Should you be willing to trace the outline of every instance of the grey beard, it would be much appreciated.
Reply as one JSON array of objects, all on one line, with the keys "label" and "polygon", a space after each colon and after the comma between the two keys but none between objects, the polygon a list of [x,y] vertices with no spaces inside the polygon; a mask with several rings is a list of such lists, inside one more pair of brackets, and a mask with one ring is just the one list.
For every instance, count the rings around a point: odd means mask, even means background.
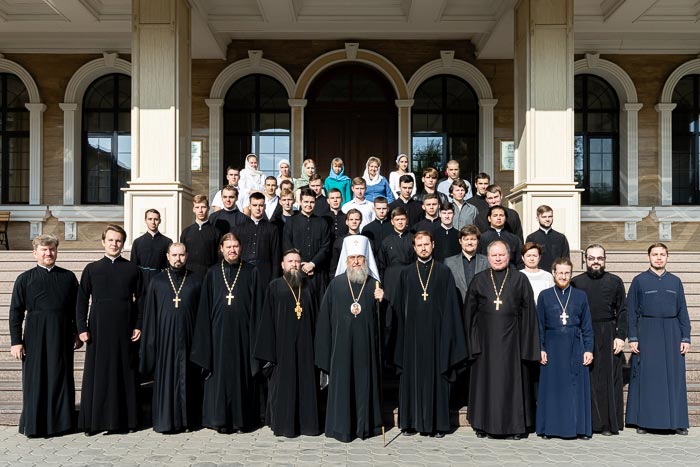
[{"label": "grey beard", "polygon": [[283,275],[291,287],[294,288],[301,286],[304,282],[304,276],[301,271],[297,270],[284,271]]},{"label": "grey beard", "polygon": [[366,281],[369,274],[369,270],[366,264],[360,270],[348,269],[347,274],[349,280],[354,283],[361,284]]},{"label": "grey beard", "polygon": [[601,267],[599,270],[595,270],[591,268],[587,268],[587,275],[593,279],[598,279],[603,276],[605,272],[605,268]]}]

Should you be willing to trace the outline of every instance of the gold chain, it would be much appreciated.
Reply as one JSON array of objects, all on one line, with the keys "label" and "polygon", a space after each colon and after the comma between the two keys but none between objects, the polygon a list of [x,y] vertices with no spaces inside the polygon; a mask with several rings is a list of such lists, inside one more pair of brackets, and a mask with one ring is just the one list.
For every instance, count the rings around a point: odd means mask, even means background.
[{"label": "gold chain", "polygon": [[175,308],[179,308],[179,303],[181,299],[179,299],[179,295],[183,287],[186,280],[187,274],[187,270],[185,270],[185,271],[182,283],[180,285],[179,289],[176,290],[174,284],[173,280],[171,276],[170,271],[171,270],[167,269],[167,273],[172,289],[175,294],[175,299],[174,297],[173,301],[175,304]]},{"label": "gold chain", "polygon": [[424,285],[422,280],[418,264],[418,261],[416,261],[416,268],[420,284],[423,290],[423,294],[422,294],[424,302],[425,301],[427,301],[428,295],[427,290],[435,261],[433,258],[426,281]]},{"label": "gold chain", "polygon": [[289,289],[293,296],[296,303],[294,310],[296,314],[297,320],[301,319],[301,314],[302,316],[303,309],[300,304],[301,294],[301,284],[299,284],[298,289],[298,296],[294,293],[293,289],[287,280],[286,277],[282,277],[287,285],[288,285]]},{"label": "gold chain", "polygon": [[225,260],[222,260],[221,267],[222,274],[225,285],[228,290],[229,294],[226,298],[228,298],[228,303],[230,306],[230,302],[233,298],[232,290],[234,289],[236,284],[242,267],[243,261],[240,261],[237,272],[232,285],[230,287],[226,278],[224,266]]},{"label": "gold chain", "polygon": [[506,273],[502,284],[501,285],[500,290],[497,291],[495,282],[493,274],[493,269],[489,269],[490,273],[490,276],[495,294],[497,299],[493,302],[496,304],[496,310],[499,310],[501,302],[500,297],[509,274],[509,267],[506,267]]}]

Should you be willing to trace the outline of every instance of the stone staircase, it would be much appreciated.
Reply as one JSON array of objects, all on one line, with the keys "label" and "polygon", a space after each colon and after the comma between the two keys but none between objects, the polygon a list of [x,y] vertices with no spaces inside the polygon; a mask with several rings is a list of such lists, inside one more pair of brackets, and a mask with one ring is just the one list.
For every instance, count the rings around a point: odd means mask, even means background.
[{"label": "stone staircase", "polygon": [[[8,322],[8,314],[13,284],[18,274],[36,265],[29,251],[0,251],[0,425],[14,425],[18,423],[21,410],[21,364],[12,358],[9,352],[10,342]],[[691,426],[700,426],[700,253],[671,253],[668,270],[680,276],[683,281],[692,324],[692,344],[691,351],[686,358],[689,412]],[[608,252],[607,270],[621,276],[628,287],[634,276],[648,267],[647,255],[643,252]],[[61,250],[59,254],[59,265],[74,271],[78,277],[87,263],[98,259],[103,255],[103,251],[69,251]],[[75,352],[75,379],[77,391],[75,402],[79,403],[84,359],[84,350]],[[580,251],[571,256],[576,271],[581,272],[585,268]],[[466,408],[452,414],[455,423],[466,425]],[[386,414],[386,418],[392,419],[391,411]]]}]

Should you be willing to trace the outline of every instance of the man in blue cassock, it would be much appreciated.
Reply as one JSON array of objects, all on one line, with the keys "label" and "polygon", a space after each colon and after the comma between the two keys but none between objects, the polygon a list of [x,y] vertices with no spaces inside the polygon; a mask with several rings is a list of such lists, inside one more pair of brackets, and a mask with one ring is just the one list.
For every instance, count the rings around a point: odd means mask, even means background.
[{"label": "man in blue cassock", "polygon": [[690,351],[691,327],[682,283],[678,277],[666,271],[668,248],[662,243],[654,243],[647,249],[651,268],[634,278],[627,297],[629,331],[628,335],[632,356],[630,364],[631,372],[627,405],[626,424],[637,425],[637,432],[643,434],[650,430],[669,430],[678,434],[687,435],[689,424],[686,385],[685,355]]},{"label": "man in blue cassock", "polygon": [[536,431],[544,440],[551,437],[591,439],[592,431],[589,371],[586,367],[592,363],[594,339],[590,310],[585,292],[570,286],[573,265],[568,258],[559,258],[552,264],[555,286],[540,293],[537,305],[541,351],[541,364],[536,417]]}]

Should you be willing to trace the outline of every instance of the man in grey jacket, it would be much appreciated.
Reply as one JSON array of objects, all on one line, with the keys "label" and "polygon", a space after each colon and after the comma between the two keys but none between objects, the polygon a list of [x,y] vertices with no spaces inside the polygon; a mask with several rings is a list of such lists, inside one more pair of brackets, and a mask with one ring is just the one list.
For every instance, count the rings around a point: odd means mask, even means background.
[{"label": "man in grey jacket", "polygon": [[469,284],[474,276],[478,273],[489,268],[489,264],[487,258],[483,255],[475,253],[476,251],[480,236],[480,230],[475,226],[470,224],[460,228],[458,240],[462,250],[460,254],[446,258],[444,264],[449,267],[455,279],[456,286],[459,290],[460,300],[464,301]]}]

